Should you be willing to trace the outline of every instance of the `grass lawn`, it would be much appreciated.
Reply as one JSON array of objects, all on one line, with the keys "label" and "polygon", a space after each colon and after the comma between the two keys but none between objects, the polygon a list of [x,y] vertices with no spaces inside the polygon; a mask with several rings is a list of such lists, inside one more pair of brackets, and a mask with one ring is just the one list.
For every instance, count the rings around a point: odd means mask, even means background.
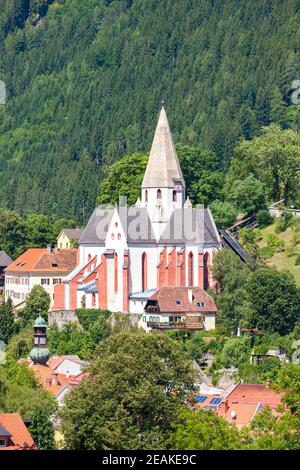
[{"label": "grass lawn", "polygon": [[[277,251],[271,256],[265,255],[266,263],[270,266],[274,266],[278,269],[281,270],[285,269],[290,271],[293,274],[297,284],[300,288],[300,265],[295,265],[296,258],[297,254],[300,254],[300,219],[291,227],[287,228],[287,230],[276,234],[275,230],[275,223],[261,230],[263,239],[260,243],[260,249],[267,246],[266,238],[268,234],[275,234],[284,242],[284,250],[280,251],[273,249],[273,251]],[[299,242],[293,248],[293,238],[297,233]],[[266,248],[263,251],[265,252]],[[269,251],[272,252],[272,249]]]}]

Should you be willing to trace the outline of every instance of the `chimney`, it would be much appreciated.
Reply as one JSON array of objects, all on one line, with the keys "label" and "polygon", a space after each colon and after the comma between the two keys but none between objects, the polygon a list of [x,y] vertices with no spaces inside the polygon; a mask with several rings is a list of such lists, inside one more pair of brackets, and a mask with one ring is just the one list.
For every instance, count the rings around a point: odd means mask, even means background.
[{"label": "chimney", "polygon": [[51,244],[47,244],[47,252],[50,253],[51,253],[52,249],[52,248]]},{"label": "chimney", "polygon": [[54,372],[53,374],[52,372],[52,385],[58,385],[58,374]]}]

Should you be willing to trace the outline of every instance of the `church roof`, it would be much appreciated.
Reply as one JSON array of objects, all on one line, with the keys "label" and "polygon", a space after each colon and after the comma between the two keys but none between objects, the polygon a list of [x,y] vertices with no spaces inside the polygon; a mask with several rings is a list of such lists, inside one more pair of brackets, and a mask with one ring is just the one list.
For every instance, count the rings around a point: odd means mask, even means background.
[{"label": "church roof", "polygon": [[86,227],[80,240],[80,244],[91,244],[104,245],[111,220],[115,209],[117,209],[122,226],[128,243],[136,242],[137,243],[157,243],[153,232],[148,212],[146,207],[134,206],[126,208],[112,208],[108,209],[96,208],[93,213]]},{"label": "church roof", "polygon": [[142,184],[142,188],[153,188],[173,187],[175,182],[181,182],[184,186],[184,180],[176,152],[166,112],[164,106],[162,106],[150,153],[146,170]]},{"label": "church roof", "polygon": [[172,214],[169,221],[164,230],[159,241],[160,244],[181,244],[185,245],[192,244],[210,244],[214,245],[220,243],[220,237],[209,208],[206,209],[202,208],[186,208],[184,209],[175,209]]},{"label": "church roof", "polygon": [[109,208],[105,209],[99,208],[95,208],[95,209],[88,222],[84,230],[80,239],[80,244],[102,244],[104,245],[109,225],[113,216],[114,208]]}]

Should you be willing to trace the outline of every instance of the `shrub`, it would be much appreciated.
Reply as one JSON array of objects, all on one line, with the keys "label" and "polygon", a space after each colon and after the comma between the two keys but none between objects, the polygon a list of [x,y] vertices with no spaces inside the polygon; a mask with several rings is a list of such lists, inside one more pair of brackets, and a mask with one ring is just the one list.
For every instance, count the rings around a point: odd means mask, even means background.
[{"label": "shrub", "polygon": [[91,309],[87,309],[83,308],[81,309],[77,309],[75,312],[79,320],[80,324],[85,330],[89,330],[90,326],[103,316],[106,318],[108,318],[111,312],[107,310]]},{"label": "shrub", "polygon": [[266,235],[266,237],[267,245],[270,246],[277,248],[280,250],[283,250],[284,248],[284,243],[282,239],[277,235],[273,233],[270,233]]},{"label": "shrub", "polygon": [[272,246],[266,246],[262,248],[261,247],[260,252],[261,256],[265,258],[271,258],[276,252],[276,248]]},{"label": "shrub", "polygon": [[261,210],[257,212],[256,218],[257,222],[259,226],[259,227],[263,228],[273,223],[273,218],[269,212],[268,210]]},{"label": "shrub", "polygon": [[297,254],[295,261],[295,265],[297,266],[300,265],[300,254]]}]

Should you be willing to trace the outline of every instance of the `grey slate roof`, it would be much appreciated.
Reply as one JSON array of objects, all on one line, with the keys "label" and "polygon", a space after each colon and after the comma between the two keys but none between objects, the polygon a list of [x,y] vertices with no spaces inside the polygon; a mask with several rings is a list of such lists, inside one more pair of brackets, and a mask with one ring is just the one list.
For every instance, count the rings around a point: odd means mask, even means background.
[{"label": "grey slate roof", "polygon": [[[127,238],[128,244],[169,244],[173,245],[200,244],[219,244],[220,240],[218,232],[209,209],[188,208],[182,209],[175,209],[158,242],[156,240],[149,217],[147,207],[132,206],[128,208],[117,208],[122,226]],[[104,245],[108,229],[115,209],[113,208],[108,209],[96,208],[89,221],[82,235],[80,242],[82,244],[87,244]]]},{"label": "grey slate roof", "polygon": [[3,251],[0,251],[0,266],[2,267],[6,267],[10,264],[11,264],[13,260]]},{"label": "grey slate roof", "polygon": [[175,182],[180,182],[183,186],[185,185],[183,176],[176,152],[166,112],[163,106],[162,106],[150,153],[146,170],[142,184],[142,188],[159,188],[174,187]]},{"label": "grey slate roof", "polygon": [[195,208],[191,209],[187,208],[183,210],[179,209],[175,209],[161,237],[160,242],[162,244],[180,244],[184,245],[189,244],[220,244],[220,238],[211,213],[209,209]]},{"label": "grey slate roof", "polygon": [[71,229],[67,228],[62,230],[70,239],[75,240],[79,240],[84,230],[82,229]]},{"label": "grey slate roof", "polygon": [[91,244],[104,245],[104,244],[109,226],[115,208],[104,209],[100,208],[95,208],[95,209],[88,222],[81,236],[80,240],[80,244]]},{"label": "grey slate roof", "polygon": [[127,208],[116,208],[104,209],[100,207],[95,209],[81,237],[80,242],[82,244],[89,244],[104,245],[108,229],[115,209],[117,209],[123,229],[127,237],[128,243],[136,242],[139,243],[157,243],[153,233],[147,209],[143,207],[136,206],[132,206]]}]

